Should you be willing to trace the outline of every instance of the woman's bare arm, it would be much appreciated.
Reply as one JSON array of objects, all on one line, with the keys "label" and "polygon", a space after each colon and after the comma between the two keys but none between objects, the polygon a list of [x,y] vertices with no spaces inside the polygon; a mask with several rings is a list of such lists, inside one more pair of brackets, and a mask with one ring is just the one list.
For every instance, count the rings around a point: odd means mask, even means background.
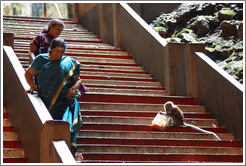
[{"label": "woman's bare arm", "polygon": [[30,89],[25,91],[27,93],[34,93],[32,92],[37,91],[38,93],[38,90],[35,84],[34,85],[33,76],[36,74],[34,70],[31,66],[29,66],[25,73],[25,76],[26,80],[30,87]]},{"label": "woman's bare arm", "polygon": [[37,48],[35,44],[31,43],[30,45],[29,58],[31,62],[35,59],[35,53],[37,50]]}]

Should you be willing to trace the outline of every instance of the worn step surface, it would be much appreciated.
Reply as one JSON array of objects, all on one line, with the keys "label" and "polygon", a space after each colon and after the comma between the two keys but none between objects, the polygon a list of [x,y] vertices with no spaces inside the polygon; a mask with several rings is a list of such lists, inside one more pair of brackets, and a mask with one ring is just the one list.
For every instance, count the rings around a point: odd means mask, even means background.
[{"label": "worn step surface", "polygon": [[[186,154],[178,153],[180,154],[154,153],[155,154],[147,153],[140,154],[138,153],[116,153],[96,152],[97,153],[91,152],[87,152],[83,153],[83,155],[86,160],[82,161],[86,163],[91,162],[95,162],[102,163],[102,162],[109,163],[117,163],[121,162],[126,163],[137,163],[141,162],[148,163],[161,163],[159,162],[168,163],[192,163],[190,162],[198,163],[196,162],[203,163],[204,161],[211,162],[220,162],[224,163],[225,162],[227,163],[242,162],[244,156],[240,155],[217,155],[211,154],[213,155],[199,154],[195,153],[195,154]],[[97,160],[94,159],[96,158]]]},{"label": "worn step surface", "polygon": [[[226,130],[223,126],[219,126],[218,121],[209,114],[202,105],[199,105],[197,99],[191,98],[184,96],[172,96],[168,95],[164,87],[155,79],[144,70],[143,67],[136,63],[130,54],[119,48],[103,43],[99,37],[82,26],[75,20],[63,19],[66,26],[60,37],[65,38],[67,45],[67,55],[72,57],[81,62],[81,77],[82,81],[88,88],[88,92],[82,96],[79,100],[84,124],[78,136],[78,149],[83,153],[84,159],[83,163],[149,163],[153,162],[174,163],[207,162],[222,163],[226,162],[233,163],[238,163],[243,161],[243,152],[241,146],[241,142],[234,140],[233,135]],[[3,27],[4,32],[13,32],[15,36],[14,49],[22,65],[26,70],[30,63],[27,55],[30,41],[34,36],[42,30],[43,26],[47,24],[50,18],[39,18],[15,17],[5,16]],[[156,131],[151,126],[152,120],[159,111],[163,111],[163,104],[167,101],[172,101],[179,106],[184,113],[185,121],[192,124],[199,126],[204,129],[215,132],[221,139],[221,141],[216,140],[211,134],[202,133],[187,127],[168,127],[163,131]],[[18,146],[9,142],[8,142],[9,146]],[[14,130],[10,127],[6,127],[5,130]]]},{"label": "worn step surface", "polygon": [[[117,131],[117,132],[109,130],[81,130],[79,134],[79,139],[82,138],[94,137],[95,138],[106,138],[110,137],[117,138],[149,138],[162,139],[160,138],[167,139],[177,139],[182,140],[180,139],[189,140],[211,140],[215,138],[210,134],[200,133],[195,133],[175,132],[170,132],[150,131]],[[218,134],[222,140],[232,141],[234,139],[232,135],[227,133],[218,133]]]}]

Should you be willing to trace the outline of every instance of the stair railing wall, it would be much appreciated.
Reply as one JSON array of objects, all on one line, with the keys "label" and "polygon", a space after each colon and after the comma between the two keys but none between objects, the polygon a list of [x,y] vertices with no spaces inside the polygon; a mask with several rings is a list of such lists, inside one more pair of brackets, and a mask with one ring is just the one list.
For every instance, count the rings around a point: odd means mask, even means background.
[{"label": "stair railing wall", "polygon": [[[25,157],[27,157],[29,161],[34,163],[47,162],[62,162],[61,153],[58,149],[54,148],[53,141],[64,140],[70,146],[70,139],[69,124],[64,121],[54,121],[40,98],[35,94],[29,94],[25,95],[25,90],[30,88],[25,79],[24,74],[25,72],[13,50],[11,46],[3,46],[3,104],[9,113],[9,117],[13,124],[15,128],[22,143],[25,153]],[[72,153],[67,151],[66,153],[70,155],[70,163],[75,163],[74,157],[71,160]],[[46,154],[51,154],[55,154],[51,156]]]},{"label": "stair railing wall", "polygon": [[243,92],[244,90],[242,85],[226,72],[222,69],[214,62],[204,54],[199,52],[194,53],[194,61],[196,73],[197,87],[197,97],[200,104],[204,105],[207,111],[211,112],[212,116],[218,119],[220,126],[225,126],[229,131],[229,132],[233,133],[235,139],[238,140],[243,141],[243,129],[244,131],[243,124],[244,113],[243,106]]}]

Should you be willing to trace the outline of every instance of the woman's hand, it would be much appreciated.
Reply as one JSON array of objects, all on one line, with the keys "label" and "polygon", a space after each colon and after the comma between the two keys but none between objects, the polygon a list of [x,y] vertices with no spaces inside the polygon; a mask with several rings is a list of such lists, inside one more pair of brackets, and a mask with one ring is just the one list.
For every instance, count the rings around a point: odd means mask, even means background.
[{"label": "woman's hand", "polygon": [[35,90],[38,94],[38,90],[37,87],[34,83],[33,80],[33,76],[36,74],[34,70],[31,66],[29,66],[25,73],[25,77],[27,82],[31,88],[29,90],[25,90],[25,94],[29,93],[33,94]]},{"label": "woman's hand", "polygon": [[76,88],[72,86],[72,87],[69,88],[67,93],[65,97],[70,98],[70,97],[74,97],[75,95],[75,93],[77,89]]},{"label": "woman's hand", "polygon": [[34,93],[36,92],[38,95],[38,90],[36,86],[33,87],[28,90],[25,90],[25,94],[27,95],[27,93],[35,94]]},{"label": "woman's hand", "polygon": [[71,97],[75,97],[76,96],[76,92],[79,88],[81,86],[81,82],[79,77],[77,76],[78,77],[73,77],[73,82],[74,82],[73,86],[69,88],[67,93],[65,97],[70,98]]}]

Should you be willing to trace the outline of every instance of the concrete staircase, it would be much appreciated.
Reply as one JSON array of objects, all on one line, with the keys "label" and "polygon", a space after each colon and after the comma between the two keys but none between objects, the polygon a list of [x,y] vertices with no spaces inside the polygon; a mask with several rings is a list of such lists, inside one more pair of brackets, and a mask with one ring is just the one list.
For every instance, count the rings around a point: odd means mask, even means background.
[{"label": "concrete staircase", "polygon": [[3,163],[28,163],[27,157],[26,159],[25,156],[24,151],[22,148],[20,140],[18,138],[18,134],[16,133],[12,124],[8,117],[8,114],[5,108],[3,108]]},{"label": "concrete staircase", "polygon": [[[85,163],[90,162],[107,163],[116,162],[179,162],[243,162],[243,150],[241,146],[241,142],[234,140],[233,136],[222,126],[218,126],[217,120],[212,118],[202,105],[198,105],[197,99],[183,96],[169,96],[166,90],[162,87],[160,83],[144,71],[143,67],[136,63],[128,53],[123,50],[104,43],[94,33],[90,32],[75,21],[67,19],[63,19],[66,26],[60,37],[64,38],[67,43],[67,49],[66,54],[76,59],[81,62],[81,78],[89,91],[79,99],[84,123],[78,136],[78,150],[84,154]],[[36,18],[3,16],[3,28],[4,32],[10,32],[15,34],[14,41],[14,50],[24,68],[29,66],[28,56],[29,44],[34,35],[40,32],[43,26],[46,25],[50,18]],[[201,133],[189,128],[183,127],[169,127],[163,132],[155,131],[151,126],[151,122],[159,110],[163,110],[162,104],[167,101],[172,101],[176,104],[183,110],[186,122],[216,133],[223,139],[219,142],[211,135]]]}]

